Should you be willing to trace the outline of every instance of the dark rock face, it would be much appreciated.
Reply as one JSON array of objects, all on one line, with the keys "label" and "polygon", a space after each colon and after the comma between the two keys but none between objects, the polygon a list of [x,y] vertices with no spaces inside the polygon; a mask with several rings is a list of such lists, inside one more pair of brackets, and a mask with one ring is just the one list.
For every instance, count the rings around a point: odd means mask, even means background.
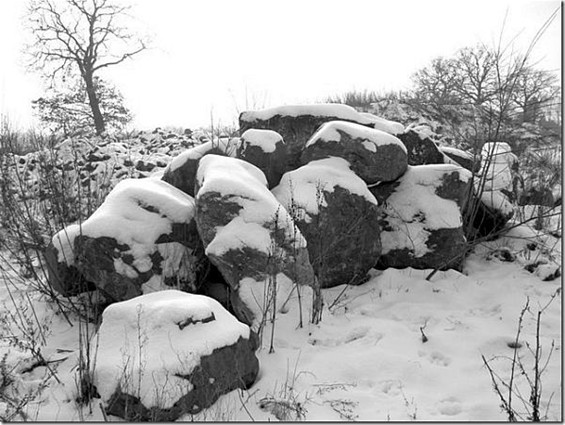
[{"label": "dark rock face", "polygon": [[259,369],[259,362],[254,353],[256,348],[250,340],[241,338],[234,344],[214,350],[212,354],[201,357],[199,366],[190,374],[181,377],[194,386],[193,390],[188,392],[175,403],[171,408],[145,407],[138,398],[122,392],[119,387],[108,402],[107,413],[133,422],[146,421],[155,421],[172,422],[185,414],[195,414],[213,405],[221,396],[239,388],[248,389],[255,382]]},{"label": "dark rock face", "polygon": [[393,136],[378,130],[372,129],[356,124],[340,121],[333,121],[322,125],[307,143],[300,160],[304,165],[311,161],[327,158],[331,156],[342,158],[348,161],[352,170],[368,184],[374,184],[378,182],[395,180],[404,173],[407,167],[407,155],[405,147],[400,140]]},{"label": "dark rock face", "polygon": [[405,132],[397,135],[397,136],[403,143],[406,147],[408,152],[408,164],[413,166],[417,165],[436,164],[444,164],[444,158],[442,153],[432,139],[424,136],[413,130],[409,130]]},{"label": "dark rock face", "polygon": [[[449,147],[439,147],[440,151],[445,155],[452,161],[460,165],[464,168],[474,173],[480,172],[481,164],[481,157],[478,155],[475,157],[470,153],[463,151],[459,149]],[[447,160],[446,163],[450,163]]]},{"label": "dark rock face", "polygon": [[505,194],[499,191],[485,191],[480,199],[475,193],[475,198],[469,207],[475,209],[466,213],[471,216],[466,220],[470,221],[472,217],[472,225],[468,226],[470,230],[470,234],[466,237],[473,239],[478,237],[485,238],[495,238],[497,233],[504,229],[505,225],[513,216],[513,205]]},{"label": "dark rock face", "polygon": [[202,157],[209,154],[229,156],[234,156],[237,148],[238,141],[234,139],[221,143],[214,143],[210,141],[204,143],[200,145],[187,150],[173,159],[173,160],[165,169],[162,180],[181,190],[185,193],[191,196],[195,196],[195,188],[196,174],[199,162]]},{"label": "dark rock face", "polygon": [[242,281],[249,279],[259,282],[267,282],[270,277],[282,273],[294,282],[309,285],[313,283],[313,273],[304,240],[298,230],[294,231],[292,219],[267,188],[265,177],[257,167],[237,159],[210,155],[202,159],[198,174],[202,178],[196,185],[200,187],[196,200],[196,220],[199,233],[206,248],[206,254],[213,265],[217,267],[231,288],[230,298],[237,318],[244,323],[251,325],[255,318],[251,308],[247,308],[244,302],[238,299],[238,293]]},{"label": "dark rock face", "polygon": [[411,267],[421,269],[430,268],[444,270],[450,268],[458,268],[464,258],[466,243],[463,227],[462,213],[469,195],[471,174],[457,166],[445,164],[409,167],[407,172],[396,182],[386,183],[373,187],[371,191],[383,206],[383,214],[381,218],[381,239],[383,246],[383,252],[379,261],[379,268],[393,267],[398,268]]},{"label": "dark rock face", "polygon": [[391,133],[397,128],[402,126],[397,123],[387,122],[383,119],[378,122],[363,115],[346,105],[305,105],[277,108],[271,110],[255,111],[248,111],[241,113],[239,118],[240,134],[251,128],[260,129],[267,129],[275,131],[281,135],[288,146],[288,155],[287,170],[297,169],[301,164],[300,159],[301,152],[308,140],[323,123],[336,120],[352,122],[374,128],[389,128]]},{"label": "dark rock face", "polygon": [[272,188],[280,182],[280,179],[286,170],[287,154],[287,145],[279,134],[270,130],[264,130],[250,129],[241,134],[241,142],[237,149],[236,157],[246,161],[258,167],[265,175],[267,179],[269,188]]},{"label": "dark rock face", "polygon": [[377,263],[381,250],[379,220],[379,209],[376,201],[367,188],[363,181],[350,170],[346,161],[340,158],[330,158],[312,162],[284,175],[279,186],[272,191],[277,198],[293,215],[296,224],[306,239],[311,261],[321,287],[327,288],[343,284],[358,284],[363,282],[369,270]]},{"label": "dark rock face", "polygon": [[75,258],[68,259],[71,265],[68,265],[65,259],[59,259],[59,251],[52,242],[47,247],[44,253],[44,257],[48,274],[48,280],[51,287],[63,296],[71,296],[96,289],[94,285],[86,280],[85,278],[73,264],[75,263]]}]

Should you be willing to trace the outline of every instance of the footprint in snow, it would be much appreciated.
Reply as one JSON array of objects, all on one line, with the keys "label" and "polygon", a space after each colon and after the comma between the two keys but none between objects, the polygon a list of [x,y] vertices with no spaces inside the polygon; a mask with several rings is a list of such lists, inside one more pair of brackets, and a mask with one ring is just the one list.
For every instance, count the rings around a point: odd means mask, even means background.
[{"label": "footprint in snow", "polygon": [[[309,344],[314,345],[319,345],[329,347],[333,347],[353,342],[366,337],[370,330],[370,327],[358,327],[351,330],[345,337],[336,339],[330,338],[310,338],[308,341]],[[377,343],[382,337],[382,335],[378,334],[376,340]]]},{"label": "footprint in snow", "polygon": [[426,357],[428,361],[432,364],[438,365],[439,366],[446,367],[450,365],[451,361],[451,359],[440,352],[438,351],[434,351],[430,353],[428,353],[424,351],[419,351],[418,354],[421,357]]},{"label": "footprint in snow", "polygon": [[447,416],[453,416],[457,415],[462,412],[461,402],[455,397],[450,397],[437,402],[436,406],[440,414]]}]

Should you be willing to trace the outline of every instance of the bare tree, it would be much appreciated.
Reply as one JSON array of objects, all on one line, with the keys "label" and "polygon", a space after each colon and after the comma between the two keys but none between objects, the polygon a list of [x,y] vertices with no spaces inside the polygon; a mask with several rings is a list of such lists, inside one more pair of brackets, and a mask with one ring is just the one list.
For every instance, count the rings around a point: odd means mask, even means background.
[{"label": "bare tree", "polygon": [[95,77],[101,69],[119,64],[148,48],[145,41],[133,33],[121,22],[127,14],[130,7],[116,4],[113,0],[30,0],[27,17],[29,29],[32,35],[32,41],[27,50],[31,58],[30,67],[38,69],[47,77],[53,79],[60,74],[70,73],[78,71],[83,79],[97,135],[105,133],[106,126],[95,84]]}]

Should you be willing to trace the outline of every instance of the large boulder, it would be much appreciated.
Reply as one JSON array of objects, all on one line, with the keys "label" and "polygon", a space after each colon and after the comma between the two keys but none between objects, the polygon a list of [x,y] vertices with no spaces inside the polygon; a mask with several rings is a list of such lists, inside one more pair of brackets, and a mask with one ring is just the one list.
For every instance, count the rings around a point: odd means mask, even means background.
[{"label": "large boulder", "polygon": [[241,135],[241,141],[236,151],[236,157],[246,161],[258,167],[265,175],[267,179],[269,188],[272,188],[278,184],[285,171],[287,156],[287,147],[281,135],[274,131],[270,130],[249,129]]},{"label": "large boulder", "polygon": [[206,255],[219,270],[230,287],[233,307],[236,317],[245,323],[252,325],[255,330],[262,318],[257,316],[257,309],[239,296],[243,286],[256,282],[265,286],[274,279],[288,279],[299,285],[311,285],[313,281],[313,272],[306,247],[306,243],[289,214],[268,189],[266,177],[257,167],[242,160],[214,155],[208,155],[201,159],[197,174],[196,220],[199,233],[204,243]]},{"label": "large boulder", "polygon": [[240,141],[238,138],[225,138],[214,142],[208,141],[185,151],[174,158],[165,169],[162,180],[181,190],[185,193],[191,196],[195,196],[195,190],[194,190],[196,174],[199,162],[202,157],[209,154],[222,155],[235,157]]},{"label": "large boulder", "polygon": [[404,132],[397,135],[397,136],[407,148],[408,156],[408,164],[413,166],[417,165],[436,164],[444,164],[444,156],[436,144],[429,135],[426,127],[417,126],[415,127],[409,128]]},{"label": "large boulder", "polygon": [[379,223],[379,211],[377,201],[365,184],[350,168],[349,164],[345,159],[335,157],[310,162],[306,165],[285,174],[273,192],[278,199],[292,215],[296,224],[306,239],[311,261],[321,287],[325,288],[345,284],[357,284],[362,282],[371,268],[377,263],[381,250]]},{"label": "large boulder", "polygon": [[[198,268],[202,260],[203,250],[196,228],[194,199],[165,182],[155,179],[130,179],[119,182],[103,203],[83,224],[66,227],[52,238],[52,247],[47,258],[56,256],[56,266],[50,266],[59,278],[50,282],[55,289],[62,288],[64,293],[70,294],[79,291],[66,276],[77,271],[84,280],[94,285],[111,301],[122,301],[151,291],[173,287],[189,291],[196,291]],[[52,258],[47,263],[54,263]]]},{"label": "large boulder", "polygon": [[262,129],[268,129],[278,132],[287,144],[289,151],[287,170],[291,170],[300,167],[300,154],[306,143],[322,123],[338,120],[351,122],[377,129],[394,135],[403,131],[404,127],[402,124],[386,120],[371,114],[361,114],[348,105],[338,104],[315,104],[313,105],[292,105],[254,111],[246,111],[241,113],[239,118],[240,134],[251,128]]},{"label": "large boulder", "polygon": [[350,168],[367,184],[374,184],[378,182],[395,180],[404,173],[407,167],[407,150],[401,141],[388,133],[357,124],[343,121],[332,121],[322,125],[314,135],[309,139],[301,156],[301,162],[305,164],[320,159],[331,157],[337,157],[345,159],[350,164]]},{"label": "large boulder", "polygon": [[208,297],[180,292],[175,290],[167,290],[138,297],[110,305],[103,313],[102,322],[98,331],[97,349],[91,360],[94,366],[93,383],[102,399],[107,413],[131,421],[174,421],[184,414],[195,414],[215,403],[220,396],[238,388],[247,389],[254,383],[258,373],[259,365],[249,327],[239,322],[216,301]]},{"label": "large boulder", "polygon": [[462,212],[469,197],[471,173],[457,166],[449,164],[435,165],[410,166],[405,174],[395,182],[380,184],[370,189],[383,207],[383,214],[381,220],[381,231],[382,253],[379,262],[379,267],[384,268],[391,267],[400,268],[411,267],[419,269],[436,269],[459,268],[465,252],[466,240],[463,229]]}]

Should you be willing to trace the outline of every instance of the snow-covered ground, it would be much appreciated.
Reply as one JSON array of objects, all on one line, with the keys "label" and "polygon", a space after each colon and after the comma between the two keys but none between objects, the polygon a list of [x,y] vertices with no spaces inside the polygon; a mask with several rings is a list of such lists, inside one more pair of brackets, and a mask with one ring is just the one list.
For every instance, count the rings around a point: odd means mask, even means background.
[{"label": "snow-covered ground", "polygon": [[[350,420],[377,421],[507,421],[482,358],[486,359],[495,374],[505,383],[509,383],[520,314],[529,301],[529,310],[524,313],[517,353],[529,377],[533,379],[537,312],[542,309],[539,342],[541,348],[541,415],[550,421],[561,421],[562,401],[561,278],[543,282],[544,273],[534,274],[524,270],[524,265],[549,256],[550,250],[560,265],[561,241],[550,236],[536,237],[534,232],[524,226],[512,230],[507,236],[480,246],[467,259],[462,273],[454,271],[438,272],[428,282],[425,278],[431,270],[373,270],[369,281],[357,287],[341,286],[323,290],[325,305],[321,324],[311,325],[304,307],[304,326],[299,328],[298,304],[295,298],[278,312],[274,335],[274,353],[269,353],[271,330],[269,324],[264,332],[262,346],[259,350],[260,371],[257,382],[247,391],[235,391],[222,397],[210,408],[193,417],[185,416],[179,420],[277,420],[339,421]],[[77,364],[79,356],[79,326],[75,318],[72,326],[44,300],[3,261],[0,265],[0,301],[3,305],[1,325],[0,359],[5,358],[0,368],[0,392],[13,400],[20,400],[29,392],[36,395],[23,407],[27,419],[42,421],[100,421],[104,419],[99,398],[82,407],[77,404]],[[30,337],[48,363],[49,369],[44,366],[31,367],[35,361],[26,346],[9,345],[10,337],[21,334],[20,317],[27,329],[36,329]],[[513,395],[513,407],[527,419],[527,409],[520,399],[530,400],[530,386],[517,367],[513,384],[520,392]],[[5,415],[7,403],[0,396],[0,415]],[[514,254],[515,261],[506,262],[504,252]],[[499,383],[503,396],[508,397],[508,389]],[[40,332],[37,323],[46,324]],[[28,306],[33,303],[35,315]],[[56,379],[48,370],[56,371]]]}]

